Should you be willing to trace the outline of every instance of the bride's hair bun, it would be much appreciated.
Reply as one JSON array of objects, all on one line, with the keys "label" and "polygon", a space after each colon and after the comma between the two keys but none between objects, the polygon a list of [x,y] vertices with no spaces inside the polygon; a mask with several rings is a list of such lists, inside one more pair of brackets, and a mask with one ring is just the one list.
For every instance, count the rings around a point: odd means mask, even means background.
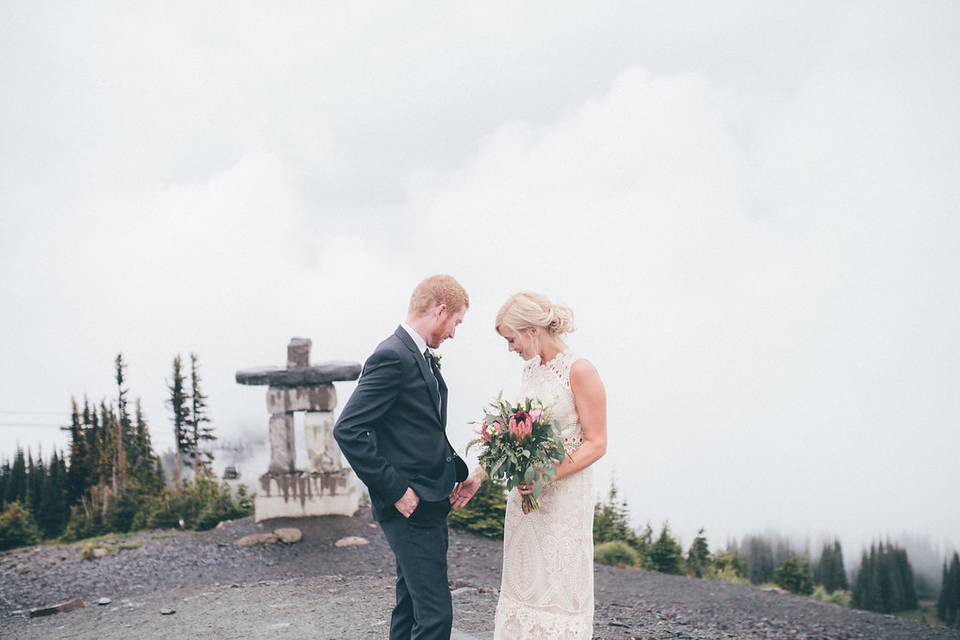
[{"label": "bride's hair bun", "polygon": [[554,335],[560,335],[574,331],[576,328],[572,309],[566,305],[558,304],[552,304],[549,312],[550,320],[547,326],[548,331]]},{"label": "bride's hair bun", "polygon": [[554,304],[544,295],[533,292],[520,292],[510,296],[498,312],[496,319],[495,328],[499,332],[501,326],[507,326],[516,331],[534,327],[538,327],[545,330],[552,335],[560,335],[574,331],[576,327],[574,321],[573,311],[566,305]]}]

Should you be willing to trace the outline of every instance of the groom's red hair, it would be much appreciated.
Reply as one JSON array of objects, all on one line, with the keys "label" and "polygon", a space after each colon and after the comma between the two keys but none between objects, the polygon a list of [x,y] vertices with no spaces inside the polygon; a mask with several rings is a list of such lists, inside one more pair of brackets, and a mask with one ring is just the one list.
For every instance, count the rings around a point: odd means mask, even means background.
[{"label": "groom's red hair", "polygon": [[427,278],[418,284],[411,296],[408,313],[412,317],[420,317],[427,313],[430,309],[439,304],[443,304],[453,313],[469,307],[469,295],[456,279],[448,275],[436,275]]}]

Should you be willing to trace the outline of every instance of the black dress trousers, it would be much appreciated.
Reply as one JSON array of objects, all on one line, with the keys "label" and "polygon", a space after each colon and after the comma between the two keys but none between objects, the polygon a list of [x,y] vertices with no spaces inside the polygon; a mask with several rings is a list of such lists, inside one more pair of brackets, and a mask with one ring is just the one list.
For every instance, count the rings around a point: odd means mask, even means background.
[{"label": "black dress trousers", "polygon": [[450,640],[453,614],[447,574],[447,558],[448,540],[447,515],[450,509],[449,499],[438,502],[421,502],[409,519],[396,512],[394,516],[381,520],[380,525],[396,558],[396,603],[391,619],[390,640]]}]

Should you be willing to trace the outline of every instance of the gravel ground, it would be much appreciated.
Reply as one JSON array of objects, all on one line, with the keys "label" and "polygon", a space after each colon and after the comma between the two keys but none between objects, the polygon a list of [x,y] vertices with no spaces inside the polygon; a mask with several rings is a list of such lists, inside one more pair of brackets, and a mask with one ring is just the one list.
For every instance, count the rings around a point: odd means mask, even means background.
[{"label": "gravel ground", "polygon": [[[0,554],[0,638],[85,638],[100,640],[182,638],[385,638],[393,594],[393,562],[383,535],[364,510],[356,518],[326,517],[254,524],[250,518],[225,523],[223,528],[203,533],[159,531],[106,538],[111,551],[105,558],[85,561],[79,557],[84,543],[32,547]],[[715,639],[719,638],[780,639],[960,639],[958,632],[818,602],[805,597],[767,592],[748,586],[597,566],[595,637],[602,639]],[[458,638],[490,639],[501,561],[500,543],[452,530],[449,559]],[[296,526],[304,532],[302,543],[241,549],[233,542],[242,536],[283,526]],[[87,607],[43,618],[27,618],[24,610],[82,597]],[[366,546],[338,548],[332,543],[345,536],[362,536],[371,542]],[[120,544],[143,543],[137,548],[120,549]],[[97,605],[99,598],[111,598],[111,604]],[[160,609],[173,609],[173,615],[161,615]]]}]

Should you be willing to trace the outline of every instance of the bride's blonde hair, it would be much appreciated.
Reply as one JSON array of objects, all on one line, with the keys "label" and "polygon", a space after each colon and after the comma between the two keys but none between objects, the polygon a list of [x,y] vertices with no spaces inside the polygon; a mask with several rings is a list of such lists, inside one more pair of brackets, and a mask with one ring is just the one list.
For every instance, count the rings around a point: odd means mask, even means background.
[{"label": "bride's blonde hair", "polygon": [[576,327],[574,321],[573,311],[567,306],[553,303],[544,295],[533,292],[518,292],[509,297],[496,315],[495,328],[498,334],[503,326],[509,327],[515,331],[536,327],[543,329],[551,335],[556,336],[574,331]]}]

